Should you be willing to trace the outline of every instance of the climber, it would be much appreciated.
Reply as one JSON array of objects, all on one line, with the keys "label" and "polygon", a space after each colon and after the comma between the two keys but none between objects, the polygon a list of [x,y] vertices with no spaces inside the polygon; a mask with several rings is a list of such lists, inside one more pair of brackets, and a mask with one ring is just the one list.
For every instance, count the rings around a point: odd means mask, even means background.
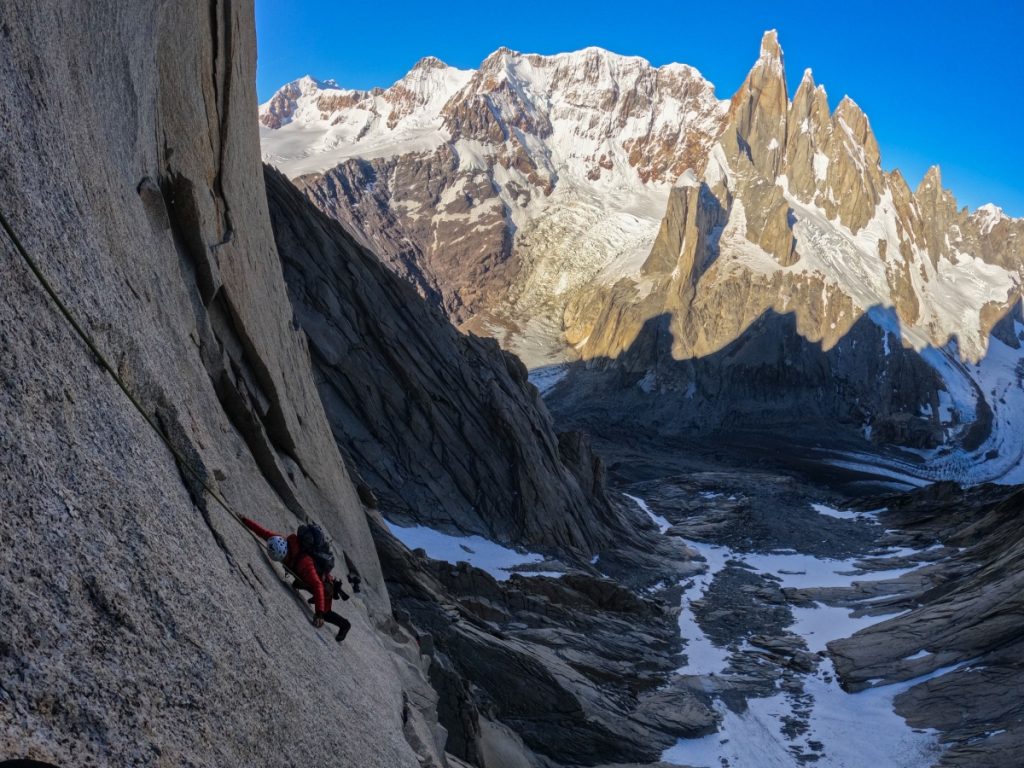
[{"label": "climber", "polygon": [[268,554],[272,560],[282,563],[295,578],[292,589],[309,591],[312,595],[309,601],[314,607],[314,626],[320,628],[327,622],[340,628],[335,638],[339,642],[343,641],[351,626],[350,622],[332,610],[333,599],[348,600],[349,596],[342,589],[340,581],[334,578],[331,573],[334,566],[334,557],[319,526],[312,524],[300,526],[297,532],[286,536],[270,531],[249,518],[242,517],[243,523],[258,536],[267,541]]}]

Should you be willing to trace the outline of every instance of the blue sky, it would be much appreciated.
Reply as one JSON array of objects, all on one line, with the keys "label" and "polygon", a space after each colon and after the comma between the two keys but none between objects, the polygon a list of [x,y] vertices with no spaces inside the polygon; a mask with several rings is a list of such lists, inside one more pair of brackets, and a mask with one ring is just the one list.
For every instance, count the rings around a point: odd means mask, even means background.
[{"label": "blue sky", "polygon": [[573,2],[527,0],[429,3],[313,0],[256,0],[258,47],[258,93],[262,102],[284,83],[305,74],[337,80],[344,87],[390,86],[424,55],[433,55],[456,67],[472,68],[501,44],[523,52],[556,53],[596,45],[623,54],[640,55],[657,65],[675,61],[696,66],[715,86],[719,98],[731,97],[757,56],[761,32],[772,27],[779,31],[791,90],[795,90],[804,68],[812,67],[817,82],[826,86],[832,107],[847,93],[867,112],[880,144],[885,168],[900,168],[914,187],[930,164],[941,165],[944,184],[953,191],[961,205],[999,204],[1012,216],[1024,214],[1024,0],[997,0],[971,3],[863,0],[857,3],[805,2],[672,2],[632,0]]}]

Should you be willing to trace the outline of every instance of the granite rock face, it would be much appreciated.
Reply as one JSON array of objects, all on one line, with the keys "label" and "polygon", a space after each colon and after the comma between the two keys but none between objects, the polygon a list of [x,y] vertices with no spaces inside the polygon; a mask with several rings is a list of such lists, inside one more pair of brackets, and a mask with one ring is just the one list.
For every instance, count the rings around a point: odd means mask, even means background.
[{"label": "granite rock face", "polygon": [[304,335],[295,328],[266,207],[254,112],[255,38],[251,3],[93,3],[11,2],[0,8],[0,163],[2,211],[49,280],[184,461],[237,510],[282,531],[310,518],[320,522],[363,576],[364,591],[340,609],[354,625],[343,647],[310,626],[308,608],[294,597],[250,535],[202,490],[73,333],[5,236],[0,236],[0,485],[4,511],[0,530],[0,756],[37,758],[61,765],[279,765],[284,762],[378,766],[443,765],[443,732],[435,725],[435,698],[413,638],[390,621],[390,604],[362,505],[342,461],[319,399]]}]

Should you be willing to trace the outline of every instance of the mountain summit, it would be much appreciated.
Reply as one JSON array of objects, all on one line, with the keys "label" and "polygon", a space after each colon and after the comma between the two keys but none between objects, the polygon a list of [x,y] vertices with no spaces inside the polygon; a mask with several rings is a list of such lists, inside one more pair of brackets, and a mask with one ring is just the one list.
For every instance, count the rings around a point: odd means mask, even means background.
[{"label": "mountain summit", "polygon": [[[298,181],[323,210],[349,225],[397,270],[469,328],[491,335],[511,334],[506,341],[531,364],[565,352],[560,319],[567,298],[607,275],[635,271],[650,249],[672,185],[687,168],[700,167],[722,123],[728,103],[717,100],[711,85],[693,68],[676,64],[655,68],[642,58],[621,56],[596,48],[547,57],[501,49],[488,56],[477,71],[462,71],[433,62],[427,71],[420,65],[390,88],[359,92],[328,88],[300,92],[290,83],[260,108],[264,159]],[[536,327],[527,335],[516,331],[530,317]]]}]

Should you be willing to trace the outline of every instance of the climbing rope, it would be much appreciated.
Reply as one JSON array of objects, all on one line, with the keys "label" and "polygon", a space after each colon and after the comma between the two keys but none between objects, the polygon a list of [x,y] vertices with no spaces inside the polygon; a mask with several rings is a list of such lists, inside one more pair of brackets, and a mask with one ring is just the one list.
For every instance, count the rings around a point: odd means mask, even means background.
[{"label": "climbing rope", "polygon": [[[264,541],[245,524],[243,519],[216,490],[207,483],[204,474],[195,469],[185,457],[170,441],[153,418],[128,388],[118,373],[62,300],[39,266],[21,242],[1,209],[0,212],[0,225],[9,239],[45,292],[103,368],[107,371],[124,394],[172,455],[180,467],[195,479],[214,501],[248,532],[264,548]],[[281,562],[282,567],[295,578],[300,578]]]}]

